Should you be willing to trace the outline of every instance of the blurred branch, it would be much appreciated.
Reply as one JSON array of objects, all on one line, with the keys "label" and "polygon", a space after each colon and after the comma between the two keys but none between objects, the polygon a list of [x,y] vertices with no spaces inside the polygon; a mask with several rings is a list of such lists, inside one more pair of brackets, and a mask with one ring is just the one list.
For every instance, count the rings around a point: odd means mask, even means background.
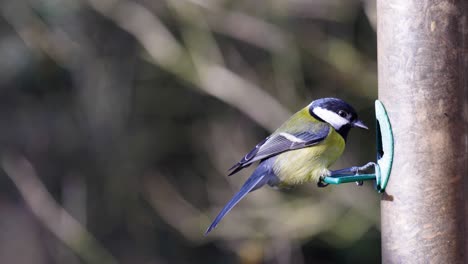
[{"label": "blurred branch", "polygon": [[[144,7],[136,3],[125,1],[120,1],[113,6],[104,8],[95,0],[88,0],[92,7],[105,16],[113,20],[120,26],[131,34],[135,36],[151,57],[152,61],[164,69],[189,82],[203,91],[231,105],[248,116],[268,130],[272,131],[291,114],[282,105],[256,85],[244,79],[223,66],[212,62],[202,57],[198,58],[194,66],[191,61],[191,56],[182,47],[163,25],[159,19]],[[216,76],[208,75],[214,72],[205,69],[215,69],[217,73],[223,73],[223,79],[216,79]],[[228,83],[219,82],[219,80],[233,82],[229,84],[229,92],[222,87]],[[250,100],[244,101],[247,93]],[[199,65],[203,65],[203,69],[198,69]],[[243,97],[235,96],[243,93]],[[268,102],[260,105],[259,102]],[[197,73],[203,75],[198,77]]]},{"label": "blurred branch", "polygon": [[212,9],[207,18],[210,25],[215,32],[223,34],[242,41],[249,44],[269,51],[275,53],[281,52],[288,47],[288,36],[284,33],[279,28],[272,24],[255,17],[236,11],[225,12],[217,11],[216,13]]},{"label": "blurred branch", "polygon": [[38,177],[30,162],[23,157],[18,157],[6,156],[1,159],[3,169],[17,187],[19,192],[34,214],[45,227],[87,263],[117,263],[117,260],[105,249],[100,244],[89,231],[88,231],[56,202],[48,192]]},{"label": "blurred branch", "polygon": [[181,233],[184,237],[193,242],[199,241],[204,231],[202,225],[208,222],[209,220],[206,216],[202,215],[200,211],[195,208],[192,204],[183,198],[173,185],[168,182],[165,177],[158,172],[149,173],[144,179],[143,186],[144,195],[149,203],[153,208],[165,221],[168,224]]},{"label": "blurred branch", "polygon": [[215,64],[209,63],[194,52],[191,55],[205,90],[216,96],[225,98],[225,102],[232,105],[236,105],[238,109],[243,109],[250,112],[247,114],[257,120],[261,120],[260,124],[270,131],[274,131],[279,125],[287,119],[290,114],[272,97],[265,96],[264,92],[253,84],[235,74],[224,67]]},{"label": "blurred branch", "polygon": [[[275,79],[279,97],[284,101],[297,104],[294,85],[301,85],[303,78],[301,68],[300,55],[292,35],[274,24],[239,11],[231,10],[225,10],[214,1],[194,0],[181,0],[177,1],[171,0],[177,3],[189,2],[202,8],[207,13],[204,17],[212,31],[225,35],[271,52],[274,59],[273,63],[275,74],[271,77]],[[370,62],[365,60],[358,50],[348,43],[337,38],[331,38],[325,45],[331,49],[327,52],[316,48],[317,44],[311,44],[315,49],[310,51],[315,56],[336,69],[338,74],[346,78],[344,86],[354,85],[353,89],[359,90],[359,94],[367,95],[371,98],[375,97],[376,72],[368,69],[377,67],[371,63],[370,67],[365,64]],[[284,4],[289,16],[305,16],[310,18],[337,21],[346,20],[352,14],[356,13],[356,3],[344,3],[340,1],[309,1],[298,0],[294,1],[286,1]],[[375,26],[375,2],[365,0],[365,11],[372,26]],[[316,38],[323,38],[327,35],[321,29],[309,26],[307,34],[316,35]],[[338,14],[337,10],[341,10],[344,14],[342,18],[334,17]]]},{"label": "blurred branch", "polygon": [[323,38],[326,38],[322,48],[316,48],[312,42],[310,46],[315,48],[307,47],[304,49],[305,53],[322,62],[331,68],[331,70],[323,71],[327,76],[323,78],[328,78],[339,82],[341,87],[349,88],[361,97],[365,97],[371,100],[376,97],[377,90],[376,89],[377,84],[376,67],[375,61],[367,59],[360,51],[348,42],[338,38],[324,35]]},{"label": "blurred branch", "polygon": [[[298,99],[296,85],[303,85],[303,79],[299,52],[293,36],[279,27],[260,18],[252,16],[242,12],[233,10],[227,10],[209,1],[195,1],[191,0],[177,1],[171,0],[170,2],[179,16],[185,13],[191,14],[187,18],[191,20],[186,22],[183,28],[193,28],[193,25],[203,26],[206,29],[201,34],[207,35],[212,31],[241,41],[270,52],[273,59],[273,74],[267,78],[274,80],[274,87],[276,87],[276,95],[287,105],[293,107],[297,106]],[[213,43],[209,46],[214,46],[215,41],[210,41]],[[184,10],[191,10],[190,13]]]},{"label": "blurred branch", "polygon": [[283,108],[273,97],[269,96],[259,87],[234,73],[226,68],[224,64],[220,49],[212,33],[211,27],[206,18],[206,14],[199,7],[183,1],[167,0],[182,25],[183,30],[182,35],[187,51],[193,63],[203,87],[207,90],[221,98],[225,98],[228,103],[232,105],[236,105],[241,109],[249,109],[254,105],[257,109],[252,109],[262,120],[266,120],[270,124],[277,124],[269,130],[275,130],[290,114],[278,112],[278,115],[284,114],[283,120],[278,120],[278,116],[271,114],[277,109]]},{"label": "blurred branch", "polygon": [[57,63],[66,67],[70,67],[76,54],[81,52],[82,48],[81,45],[73,41],[64,33],[56,30],[52,31],[37,14],[34,13],[31,8],[26,3],[19,1],[10,1],[4,3],[0,9],[1,14],[9,24],[13,27],[20,37],[30,49],[39,53],[44,53]]}]

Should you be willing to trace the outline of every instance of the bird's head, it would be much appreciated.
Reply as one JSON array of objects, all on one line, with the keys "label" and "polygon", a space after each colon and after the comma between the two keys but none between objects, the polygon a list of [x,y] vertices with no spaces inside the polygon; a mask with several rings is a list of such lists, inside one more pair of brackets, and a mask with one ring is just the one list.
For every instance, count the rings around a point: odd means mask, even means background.
[{"label": "bird's head", "polygon": [[309,106],[309,113],[314,117],[320,121],[325,122],[333,126],[335,130],[339,133],[346,139],[348,133],[351,128],[356,127],[364,129],[369,129],[361,120],[359,120],[356,112],[353,107],[344,101],[340,99],[336,98],[323,98],[313,101]]}]

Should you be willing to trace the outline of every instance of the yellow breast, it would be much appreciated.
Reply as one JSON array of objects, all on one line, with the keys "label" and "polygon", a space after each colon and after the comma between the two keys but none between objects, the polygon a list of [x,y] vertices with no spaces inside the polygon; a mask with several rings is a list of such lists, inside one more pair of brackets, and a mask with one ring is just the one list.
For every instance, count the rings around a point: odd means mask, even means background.
[{"label": "yellow breast", "polygon": [[306,148],[286,152],[278,155],[273,166],[274,172],[280,180],[279,186],[287,186],[296,185],[312,181],[317,182],[320,176],[326,175],[329,173],[328,168],[330,166],[342,155],[345,147],[345,141],[332,127],[329,134],[324,141],[316,145]]}]

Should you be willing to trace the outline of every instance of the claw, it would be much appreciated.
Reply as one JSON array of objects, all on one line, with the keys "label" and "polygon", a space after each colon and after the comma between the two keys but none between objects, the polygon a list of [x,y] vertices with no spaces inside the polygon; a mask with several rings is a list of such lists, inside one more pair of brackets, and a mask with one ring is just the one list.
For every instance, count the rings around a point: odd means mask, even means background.
[{"label": "claw", "polygon": [[322,188],[323,188],[329,185],[328,183],[323,182],[323,178],[321,176],[319,180],[317,183],[317,187]]}]

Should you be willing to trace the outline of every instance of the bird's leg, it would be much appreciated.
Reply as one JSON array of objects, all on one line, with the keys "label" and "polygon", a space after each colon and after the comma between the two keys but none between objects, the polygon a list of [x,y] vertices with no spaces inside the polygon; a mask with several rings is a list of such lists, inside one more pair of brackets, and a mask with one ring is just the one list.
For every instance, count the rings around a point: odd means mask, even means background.
[{"label": "bird's leg", "polygon": [[343,169],[331,171],[330,174],[330,176],[334,177],[338,177],[341,175],[348,175],[352,174],[353,175],[357,175],[368,170],[369,168],[374,167],[374,169],[376,165],[374,162],[370,162],[360,167],[359,166],[355,166]]},{"label": "bird's leg", "polygon": [[359,167],[358,166],[355,166],[347,168],[331,171],[330,176],[333,177],[338,177],[342,175],[355,175],[359,171]]},{"label": "bird's leg", "polygon": [[360,167],[358,167],[358,169],[356,173],[357,174],[361,173],[359,172],[364,172],[371,168],[374,168],[374,172],[375,171],[375,167],[378,165],[374,162],[368,162],[368,163]]},{"label": "bird's leg", "polygon": [[[332,171],[330,172],[330,176],[333,177],[339,177],[345,175],[351,175],[349,174],[356,175],[361,174],[361,173],[366,171],[372,167],[374,167],[374,171],[376,165],[374,162],[370,162],[360,167],[359,166],[355,166],[348,168]],[[361,186],[363,185],[363,181],[358,181],[355,183],[359,186]]]}]

